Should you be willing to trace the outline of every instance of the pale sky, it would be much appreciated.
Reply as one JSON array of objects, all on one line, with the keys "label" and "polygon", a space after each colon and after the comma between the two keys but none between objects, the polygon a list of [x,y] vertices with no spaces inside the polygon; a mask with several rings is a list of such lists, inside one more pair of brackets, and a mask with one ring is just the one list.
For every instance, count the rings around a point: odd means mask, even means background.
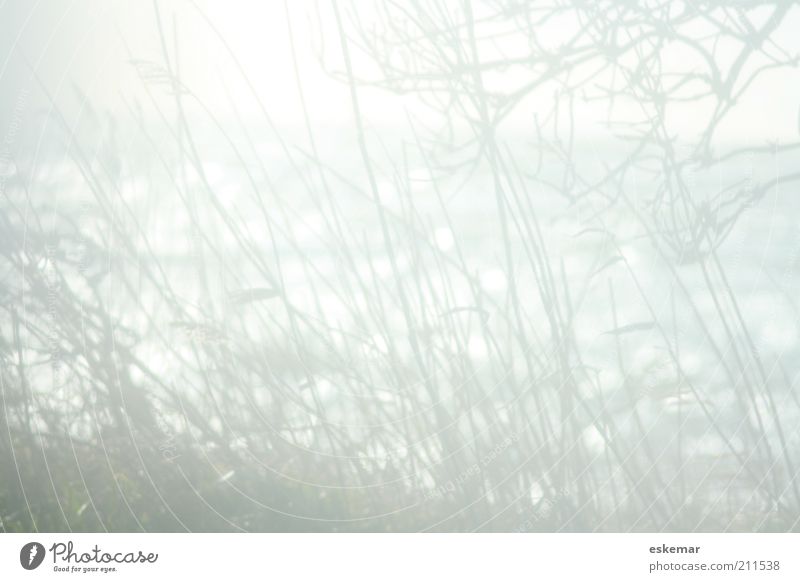
[{"label": "pale sky", "polygon": [[[124,100],[147,102],[134,67],[128,63],[125,42],[135,59],[164,63],[153,8],[149,2],[75,0],[66,3],[55,0],[8,0],[0,8],[5,24],[0,26],[3,52],[10,56],[3,65],[4,98],[0,108],[8,112],[18,77],[27,70],[21,60],[30,61],[56,100],[65,107],[78,86],[99,109],[124,110]],[[197,4],[219,32],[219,36],[188,0],[170,0],[158,3],[170,53],[174,52],[174,30],[178,31],[181,75],[187,85],[205,104],[224,116],[231,111],[229,92],[243,116],[258,114],[258,105],[230,53],[234,55],[273,118],[283,124],[302,124],[302,115],[291,55],[285,8],[282,1],[237,4],[215,0],[198,0]],[[741,101],[729,123],[720,128],[720,136],[732,141],[771,139],[788,140],[797,139],[800,89],[797,70],[780,70],[763,77]],[[312,48],[319,45],[318,23],[313,17],[314,0],[291,0],[290,5],[298,61],[309,112],[314,124],[336,125],[350,123],[352,114],[347,86],[324,73]],[[406,107],[417,117],[426,114],[411,98],[401,98],[380,90],[360,90],[362,109],[372,125],[404,123]],[[711,112],[705,104],[692,102],[671,108],[668,121],[671,131],[690,135]],[[575,121],[587,139],[603,133],[607,110],[606,104],[577,104]],[[512,127],[525,127],[536,113],[552,106],[552,87],[547,87],[521,104],[508,124]],[[339,40],[328,2],[322,2],[326,60],[338,69],[342,68]],[[678,44],[665,49],[665,72],[692,70],[692,54]],[[555,46],[581,23],[564,18],[549,24],[544,41]],[[790,14],[777,38],[790,48],[800,21],[797,11]],[[520,77],[520,69],[509,69],[505,79],[497,75],[493,82],[514,84]],[[636,103],[618,106],[618,116],[638,115]],[[368,21],[370,17],[368,2],[358,2],[359,15]],[[366,64],[351,47],[357,68]],[[351,3],[341,2],[344,11]]]}]

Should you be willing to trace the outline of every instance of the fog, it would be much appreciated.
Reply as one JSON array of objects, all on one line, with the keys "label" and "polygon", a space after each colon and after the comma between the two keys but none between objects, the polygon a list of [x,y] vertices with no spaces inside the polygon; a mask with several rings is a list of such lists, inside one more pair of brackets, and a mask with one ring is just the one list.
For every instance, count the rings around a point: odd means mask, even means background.
[{"label": "fog", "polygon": [[0,358],[0,527],[14,531],[796,531],[800,522],[798,348],[800,98],[796,5],[789,2],[699,2],[331,1],[269,2],[257,6],[181,0],[147,3],[12,0],[0,6]]}]

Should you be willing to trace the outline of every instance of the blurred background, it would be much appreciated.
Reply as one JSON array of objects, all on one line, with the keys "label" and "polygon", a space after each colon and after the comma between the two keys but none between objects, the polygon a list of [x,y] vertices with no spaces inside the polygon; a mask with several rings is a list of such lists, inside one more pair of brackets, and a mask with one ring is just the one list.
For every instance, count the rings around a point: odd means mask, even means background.
[{"label": "blurred background", "polygon": [[3,531],[794,531],[800,529],[798,343],[800,104],[798,10],[793,2],[518,2],[511,0],[303,1],[234,6],[211,0],[139,2],[10,0],[0,6],[0,522]]}]

